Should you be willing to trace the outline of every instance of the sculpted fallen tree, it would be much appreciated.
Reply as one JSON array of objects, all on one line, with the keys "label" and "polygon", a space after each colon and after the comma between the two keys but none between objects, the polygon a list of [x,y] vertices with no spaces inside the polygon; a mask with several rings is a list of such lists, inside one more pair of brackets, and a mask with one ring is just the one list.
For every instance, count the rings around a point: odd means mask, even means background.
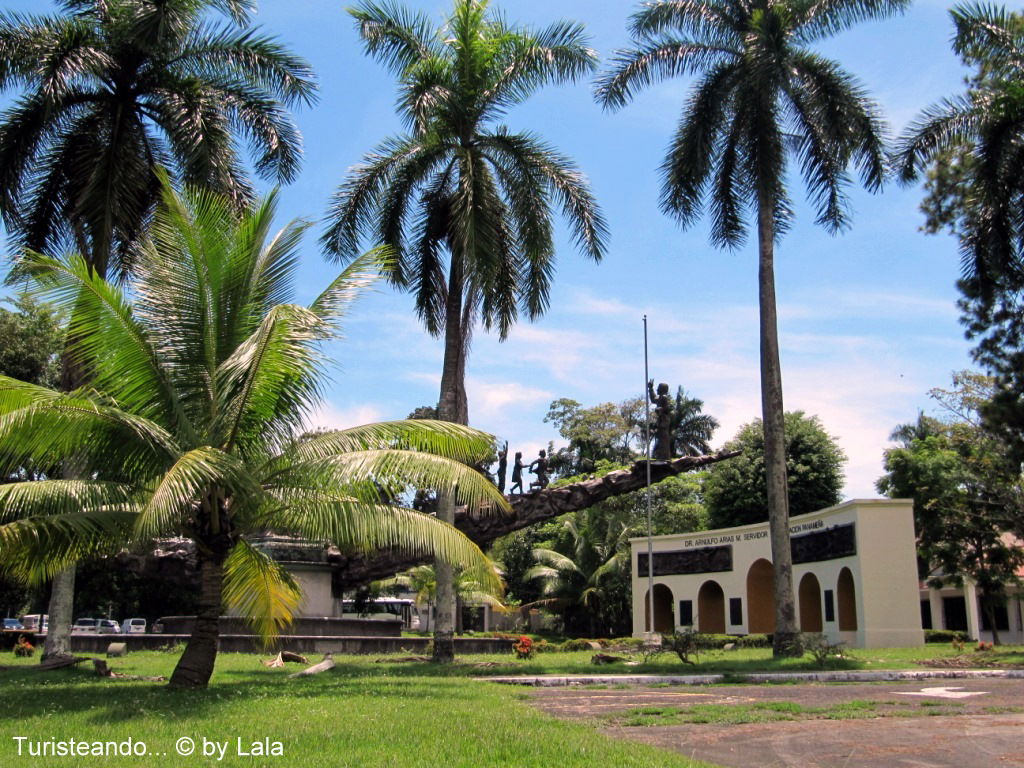
[{"label": "sculpted fallen tree", "polygon": [[[628,469],[613,471],[604,476],[561,486],[508,497],[512,510],[511,514],[470,512],[465,507],[457,509],[455,525],[481,548],[486,548],[499,537],[570,512],[580,511],[606,499],[644,489],[647,480],[646,463],[639,460]],[[346,555],[331,547],[326,559],[332,566],[335,583],[347,591],[372,581],[387,578],[428,560],[401,552],[386,550],[364,554]],[[194,559],[191,542],[183,540],[166,540],[151,554],[143,555],[123,553],[118,559],[133,571],[169,582],[186,583],[195,578]],[[651,463],[651,483],[655,484],[668,478],[739,455],[738,451],[722,452],[714,454],[684,457]]]},{"label": "sculpted fallen tree", "polygon": [[[519,495],[508,496],[513,513],[471,513],[465,508],[457,509],[455,525],[480,547],[485,549],[497,538],[529,526],[568,513],[582,510],[608,498],[644,489],[647,479],[646,462],[638,461],[628,469],[614,471],[602,477]],[[426,561],[421,558],[390,551],[365,554],[331,557],[335,577],[347,590],[371,581],[388,577]],[[653,484],[682,473],[739,455],[738,450],[701,456],[689,456],[651,464],[651,480]]]}]

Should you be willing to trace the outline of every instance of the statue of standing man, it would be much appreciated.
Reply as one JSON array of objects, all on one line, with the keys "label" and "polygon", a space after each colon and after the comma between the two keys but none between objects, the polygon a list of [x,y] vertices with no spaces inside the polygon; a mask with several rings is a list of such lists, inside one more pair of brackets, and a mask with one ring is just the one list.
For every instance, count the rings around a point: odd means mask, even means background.
[{"label": "statue of standing man", "polygon": [[672,459],[671,440],[672,402],[669,393],[669,387],[667,383],[660,383],[655,394],[653,379],[648,384],[648,393],[651,403],[655,405],[655,412],[654,416],[652,458],[658,461],[667,461]]},{"label": "statue of standing man", "polygon": [[530,489],[545,489],[549,482],[548,473],[548,463],[545,450],[540,450],[538,458],[532,462],[529,467],[529,471],[537,476],[536,480],[530,484]]}]

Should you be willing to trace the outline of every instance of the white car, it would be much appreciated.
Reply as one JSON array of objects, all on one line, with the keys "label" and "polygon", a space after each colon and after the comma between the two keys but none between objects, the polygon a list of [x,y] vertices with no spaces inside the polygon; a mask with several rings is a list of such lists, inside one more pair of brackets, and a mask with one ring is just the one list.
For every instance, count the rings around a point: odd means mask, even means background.
[{"label": "white car", "polygon": [[121,627],[117,622],[111,619],[98,619],[97,632],[100,634],[117,634],[121,633]]},{"label": "white car", "polygon": [[124,634],[143,634],[146,632],[147,622],[145,618],[132,618],[123,620],[121,627],[121,632]]},{"label": "white car", "polygon": [[73,634],[95,634],[98,632],[99,620],[94,618],[81,618],[76,621],[71,630]]}]

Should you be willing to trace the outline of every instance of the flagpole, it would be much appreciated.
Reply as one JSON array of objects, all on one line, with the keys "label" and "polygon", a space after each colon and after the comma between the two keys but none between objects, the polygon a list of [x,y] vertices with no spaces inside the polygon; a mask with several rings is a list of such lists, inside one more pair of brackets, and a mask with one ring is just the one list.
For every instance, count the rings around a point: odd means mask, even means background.
[{"label": "flagpole", "polygon": [[644,362],[644,377],[643,398],[645,405],[645,441],[646,490],[645,494],[647,529],[648,579],[648,628],[647,639],[652,640],[655,629],[655,623],[653,593],[653,553],[651,499],[651,457],[650,434],[650,414],[648,349],[647,317],[645,313],[643,317]]}]

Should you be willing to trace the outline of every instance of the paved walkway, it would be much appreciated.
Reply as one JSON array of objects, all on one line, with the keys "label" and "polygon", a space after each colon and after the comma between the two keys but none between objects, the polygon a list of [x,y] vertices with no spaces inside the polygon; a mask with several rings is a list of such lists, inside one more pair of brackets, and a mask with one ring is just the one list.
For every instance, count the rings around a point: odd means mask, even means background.
[{"label": "paved walkway", "polygon": [[[597,721],[608,734],[684,753],[695,758],[731,768],[971,768],[1024,767],[1024,681],[1021,674],[993,676],[990,669],[971,676],[954,679],[946,675],[885,682],[830,684],[802,681],[787,685],[637,686],[597,689],[580,685],[538,686],[530,694],[536,706],[556,717]],[[812,719],[739,724],[701,724],[634,726],[616,724],[616,715],[640,708],[688,707],[699,704],[747,706],[758,702],[795,702],[805,707],[833,707],[849,701],[873,702],[873,711],[881,715],[860,719]],[[590,685],[623,684],[620,676],[603,676],[611,679]]]}]

